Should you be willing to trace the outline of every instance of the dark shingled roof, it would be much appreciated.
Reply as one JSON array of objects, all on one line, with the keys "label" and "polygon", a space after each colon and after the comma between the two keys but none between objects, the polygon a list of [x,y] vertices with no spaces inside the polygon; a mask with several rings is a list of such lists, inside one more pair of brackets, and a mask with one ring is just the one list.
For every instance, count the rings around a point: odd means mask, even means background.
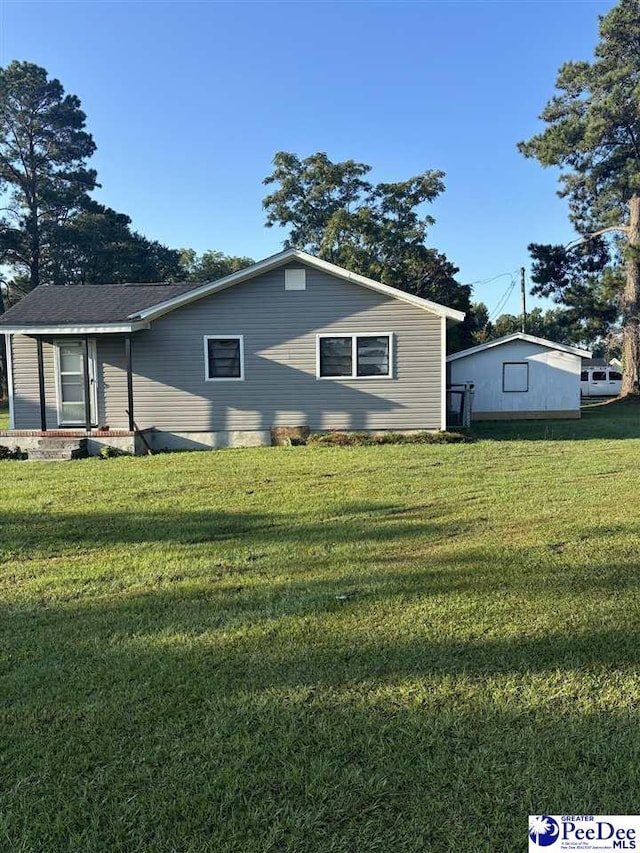
[{"label": "dark shingled roof", "polygon": [[130,316],[159,303],[201,286],[201,283],[190,282],[178,284],[121,284],[54,286],[40,286],[29,293],[0,317],[0,325],[87,325],[126,322]]}]

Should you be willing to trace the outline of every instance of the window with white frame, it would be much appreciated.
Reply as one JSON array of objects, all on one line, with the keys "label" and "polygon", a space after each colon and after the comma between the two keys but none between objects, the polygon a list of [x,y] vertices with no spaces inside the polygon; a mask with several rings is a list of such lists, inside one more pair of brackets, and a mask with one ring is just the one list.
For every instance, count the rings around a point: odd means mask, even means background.
[{"label": "window with white frame", "polygon": [[244,356],[243,335],[211,335],[204,338],[205,363],[205,377],[207,381],[217,381],[244,380]]},{"label": "window with white frame", "polygon": [[392,374],[392,334],[369,333],[365,334],[333,335],[319,335],[317,341],[317,377],[322,379],[337,378],[390,378]]}]

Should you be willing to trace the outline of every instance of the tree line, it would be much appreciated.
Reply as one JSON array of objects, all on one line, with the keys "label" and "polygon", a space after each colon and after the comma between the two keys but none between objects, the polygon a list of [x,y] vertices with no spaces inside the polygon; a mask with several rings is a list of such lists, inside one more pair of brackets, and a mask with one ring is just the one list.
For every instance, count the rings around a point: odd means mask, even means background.
[{"label": "tree line", "polygon": [[[551,298],[557,305],[547,311],[536,308],[527,316],[527,331],[535,335],[624,354],[626,394],[640,391],[640,94],[640,7],[636,0],[622,0],[600,20],[600,37],[593,62],[568,62],[559,69],[555,93],[541,115],[546,129],[518,147],[545,166],[560,167],[561,195],[569,200],[570,218],[579,236],[571,245],[531,244],[533,294]],[[89,162],[96,148],[78,97],[66,94],[61,83],[36,64],[15,61],[0,70],[0,193],[4,201],[0,218],[0,263],[6,272],[2,294],[9,304],[40,284],[71,285],[155,281],[211,281],[250,264],[253,259],[211,250],[199,255],[191,249],[172,249],[133,230],[130,216],[97,203],[91,194],[100,184]],[[458,267],[427,241],[434,218],[426,211],[445,189],[443,172],[431,169],[397,182],[372,183],[370,165],[352,160],[334,162],[322,151],[303,158],[285,151],[275,154],[263,204],[267,225],[286,228],[285,246],[295,246],[360,274],[466,312],[466,320],[449,335],[451,351],[519,330],[522,318],[507,313],[490,322],[486,304],[472,302],[472,286],[458,281]]]}]

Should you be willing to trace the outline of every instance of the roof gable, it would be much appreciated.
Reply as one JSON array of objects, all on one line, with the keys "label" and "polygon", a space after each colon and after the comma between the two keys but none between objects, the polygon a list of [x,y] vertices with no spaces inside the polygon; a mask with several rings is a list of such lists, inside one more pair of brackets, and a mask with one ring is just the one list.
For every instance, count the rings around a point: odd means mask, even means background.
[{"label": "roof gable", "polygon": [[555,350],[575,355],[582,358],[591,358],[591,352],[574,347],[557,343],[549,340],[526,334],[526,333],[519,332],[458,352],[447,357],[447,362],[451,362],[494,347],[517,341],[522,341],[535,344]]},{"label": "roof gable", "polygon": [[169,284],[129,284],[65,286],[40,286],[28,294],[0,318],[0,333],[73,333],[124,332],[147,328],[152,321],[178,308],[256,277],[293,261],[322,271],[343,280],[410,304],[453,322],[464,320],[464,313],[380,283],[295,249],[289,249],[216,281],[203,284],[191,283]]},{"label": "roof gable", "polygon": [[195,289],[130,315],[129,319],[151,321],[175,309],[243,282],[293,261],[298,261],[344,280],[414,305],[442,317],[458,322],[464,319],[464,313],[386,285],[355,273],[296,249],[289,249],[265,259],[251,266],[216,281],[204,284]]}]

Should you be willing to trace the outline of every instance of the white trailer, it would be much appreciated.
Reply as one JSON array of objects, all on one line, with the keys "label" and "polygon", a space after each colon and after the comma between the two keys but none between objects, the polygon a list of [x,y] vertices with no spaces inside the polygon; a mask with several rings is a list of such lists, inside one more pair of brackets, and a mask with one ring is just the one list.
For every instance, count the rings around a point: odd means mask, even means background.
[{"label": "white trailer", "polygon": [[581,393],[583,397],[607,397],[619,395],[622,387],[622,374],[617,367],[609,366],[590,366],[582,370],[580,383]]}]

